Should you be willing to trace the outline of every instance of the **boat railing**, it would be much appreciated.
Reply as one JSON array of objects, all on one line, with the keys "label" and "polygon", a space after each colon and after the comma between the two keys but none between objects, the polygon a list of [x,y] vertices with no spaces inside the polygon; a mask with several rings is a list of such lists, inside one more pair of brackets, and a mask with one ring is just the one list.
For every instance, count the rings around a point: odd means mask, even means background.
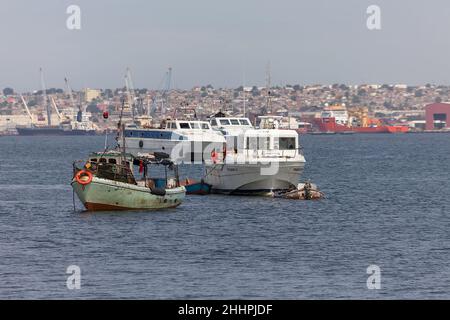
[{"label": "boat railing", "polygon": [[277,149],[271,150],[265,150],[245,149],[243,150],[246,157],[257,158],[294,158],[300,155],[303,155],[303,149],[301,148],[297,148],[295,149],[281,150]]}]

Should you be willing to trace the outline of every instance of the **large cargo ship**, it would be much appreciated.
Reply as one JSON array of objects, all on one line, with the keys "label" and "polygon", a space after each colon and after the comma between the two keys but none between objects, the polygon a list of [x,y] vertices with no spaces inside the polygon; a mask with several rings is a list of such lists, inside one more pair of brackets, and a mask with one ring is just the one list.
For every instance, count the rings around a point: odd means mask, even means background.
[{"label": "large cargo ship", "polygon": [[367,117],[367,110],[363,108],[356,109],[348,113],[345,107],[337,106],[325,108],[320,118],[314,119],[314,125],[319,132],[326,133],[405,133],[409,130],[408,126],[398,125],[390,125],[384,124],[380,121],[375,119],[371,119]]},{"label": "large cargo ship", "polygon": [[59,126],[43,126],[41,127],[37,126],[32,127],[16,127],[18,134],[24,136],[45,136],[49,135],[53,136],[74,135],[72,136],[89,135],[93,135],[97,134],[95,130],[70,129],[65,129]]},{"label": "large cargo ship", "polygon": [[[58,136],[67,135],[96,135],[95,125],[90,120],[91,114],[82,110],[80,105],[78,112],[74,113],[69,117],[62,115],[59,110],[54,98],[52,97],[49,99],[45,85],[43,70],[40,69],[43,98],[43,103],[45,107],[47,115],[47,125],[41,124],[36,124],[26,101],[22,95],[20,97],[27,113],[30,119],[30,126],[16,126],[16,129],[19,135],[29,136],[44,135]],[[52,125],[51,117],[52,113],[50,104],[50,100],[60,120],[59,125]],[[72,95],[72,91],[69,86],[67,79],[64,79],[68,88],[73,108],[75,109],[75,104]],[[46,119],[41,115],[38,116],[38,121],[43,121]]]}]

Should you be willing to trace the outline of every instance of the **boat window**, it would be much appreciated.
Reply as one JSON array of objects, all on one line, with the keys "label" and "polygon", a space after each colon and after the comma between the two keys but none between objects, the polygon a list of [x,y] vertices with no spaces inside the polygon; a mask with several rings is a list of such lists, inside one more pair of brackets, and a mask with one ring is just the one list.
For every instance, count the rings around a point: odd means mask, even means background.
[{"label": "boat window", "polygon": [[208,123],[202,123],[201,125],[202,129],[209,130],[210,128],[210,127]]},{"label": "boat window", "polygon": [[200,129],[200,125],[198,123],[192,122],[190,124],[192,129]]},{"label": "boat window", "polygon": [[100,158],[100,161],[98,162],[102,163],[106,163],[108,161],[104,158]]},{"label": "boat window", "polygon": [[190,129],[189,123],[185,122],[180,122],[179,125],[180,125],[180,129]]},{"label": "boat window", "polygon": [[111,164],[117,164],[117,163],[116,159],[112,159],[114,158],[110,159],[107,161]]},{"label": "boat window", "polygon": [[258,150],[269,150],[270,142],[270,137],[259,137],[258,140],[258,147],[257,145]]},{"label": "boat window", "polygon": [[256,137],[247,137],[247,142],[246,149],[251,149],[256,150],[258,146],[258,138]]},{"label": "boat window", "polygon": [[217,123],[216,119],[212,119],[211,121],[211,125],[213,126],[217,126]]},{"label": "boat window", "polygon": [[230,125],[230,123],[228,119],[219,119],[220,124],[223,125]]},{"label": "boat window", "polygon": [[234,125],[239,125],[239,121],[236,119],[230,119],[231,124]]},{"label": "boat window", "polygon": [[242,125],[250,125],[250,124],[247,119],[239,119],[239,123]]},{"label": "boat window", "polygon": [[97,162],[97,158],[93,158],[89,160],[92,162],[96,162],[95,163]]},{"label": "boat window", "polygon": [[293,137],[280,137],[279,140],[279,150],[292,150],[296,149],[296,139]]}]

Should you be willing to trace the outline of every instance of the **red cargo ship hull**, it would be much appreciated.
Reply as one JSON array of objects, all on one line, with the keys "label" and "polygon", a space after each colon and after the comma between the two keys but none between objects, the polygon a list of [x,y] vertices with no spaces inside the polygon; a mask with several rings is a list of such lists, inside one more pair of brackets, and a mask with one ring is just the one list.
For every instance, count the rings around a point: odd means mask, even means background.
[{"label": "red cargo ship hull", "polygon": [[336,123],[334,118],[323,118],[319,119],[315,119],[315,124],[319,131],[319,132],[338,133],[348,132],[363,133],[404,133],[408,132],[409,128],[405,126],[393,125],[386,125],[370,127],[350,127]]}]

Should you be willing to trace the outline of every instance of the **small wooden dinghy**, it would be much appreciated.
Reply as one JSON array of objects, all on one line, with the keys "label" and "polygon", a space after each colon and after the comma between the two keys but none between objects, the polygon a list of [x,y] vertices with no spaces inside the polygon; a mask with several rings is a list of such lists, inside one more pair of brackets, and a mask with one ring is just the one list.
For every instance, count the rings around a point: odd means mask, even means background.
[{"label": "small wooden dinghy", "polygon": [[280,198],[296,200],[318,200],[324,198],[324,194],[318,190],[316,185],[312,184],[309,181],[305,183],[300,183],[296,189],[285,191],[274,193],[273,196],[275,198]]}]

